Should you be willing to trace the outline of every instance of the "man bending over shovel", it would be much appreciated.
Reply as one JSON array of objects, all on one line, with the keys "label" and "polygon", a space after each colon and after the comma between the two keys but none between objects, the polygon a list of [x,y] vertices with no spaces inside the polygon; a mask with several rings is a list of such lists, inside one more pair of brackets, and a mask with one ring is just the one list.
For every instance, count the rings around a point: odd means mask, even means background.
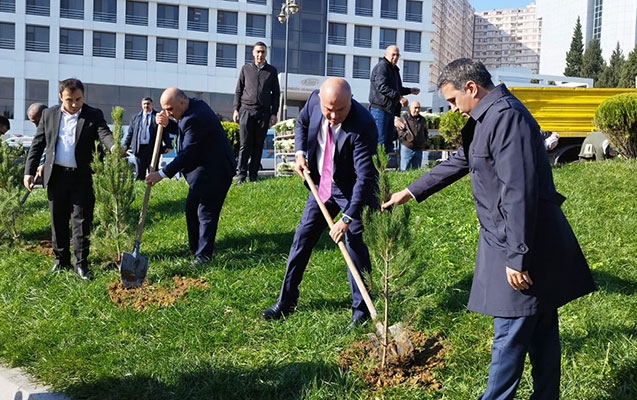
[{"label": "man bending over shovel", "polygon": [[[377,129],[371,114],[352,97],[350,85],[342,78],[329,78],[321,86],[320,90],[312,93],[297,119],[295,131],[296,163],[295,170],[302,178],[306,169],[313,181],[318,183],[318,196],[325,205],[333,218],[342,210],[342,217],[329,232],[331,238],[337,243],[344,237],[350,255],[358,271],[370,271],[371,265],[368,250],[362,239],[363,229],[361,215],[364,206],[378,207],[375,195],[377,187],[376,174],[372,159],[376,151]],[[311,192],[307,199],[288,257],[286,271],[278,301],[262,313],[264,319],[278,319],[294,311],[299,295],[298,288],[313,248],[328,224]],[[347,330],[359,325],[370,317],[361,294],[348,269],[348,275],[352,299],[352,320]]]}]

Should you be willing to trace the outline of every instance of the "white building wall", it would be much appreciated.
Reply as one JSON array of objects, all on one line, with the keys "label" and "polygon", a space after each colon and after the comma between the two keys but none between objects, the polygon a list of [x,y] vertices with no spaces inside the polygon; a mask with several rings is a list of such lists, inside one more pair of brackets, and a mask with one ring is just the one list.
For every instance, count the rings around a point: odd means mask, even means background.
[{"label": "white building wall", "polygon": [[617,0],[613,1],[603,1],[602,17],[601,44],[603,58],[608,62],[609,59],[618,42],[622,50],[625,57],[634,49],[637,42],[637,0]]}]

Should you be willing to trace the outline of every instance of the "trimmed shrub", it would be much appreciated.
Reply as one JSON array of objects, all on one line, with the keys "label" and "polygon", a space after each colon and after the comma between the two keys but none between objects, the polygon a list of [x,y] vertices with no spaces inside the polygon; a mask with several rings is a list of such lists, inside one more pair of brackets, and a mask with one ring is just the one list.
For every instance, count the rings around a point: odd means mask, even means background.
[{"label": "trimmed shrub", "polygon": [[221,124],[224,130],[229,141],[235,157],[238,157],[240,142],[240,133],[239,135],[240,129],[239,124],[232,122],[221,121]]},{"label": "trimmed shrub", "polygon": [[464,116],[460,113],[449,110],[447,113],[443,114],[440,120],[439,132],[449,146],[453,148],[456,148],[462,145],[462,139],[460,133],[461,130],[468,118]]},{"label": "trimmed shrub", "polygon": [[596,126],[608,139],[612,147],[626,158],[637,158],[637,93],[623,93],[611,97],[600,104],[596,111],[594,118],[594,122]]}]

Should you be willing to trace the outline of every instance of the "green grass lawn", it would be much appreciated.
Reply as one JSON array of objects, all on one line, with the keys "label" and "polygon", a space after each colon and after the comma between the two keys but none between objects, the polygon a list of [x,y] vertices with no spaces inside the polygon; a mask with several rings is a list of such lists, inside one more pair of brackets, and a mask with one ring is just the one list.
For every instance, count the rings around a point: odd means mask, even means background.
[{"label": "green grass lawn", "polygon": [[[70,273],[47,274],[52,258],[5,243],[0,246],[0,361],[25,369],[46,383],[78,399],[296,399],[475,399],[486,386],[492,334],[491,317],[465,312],[473,270],[478,227],[467,177],[421,204],[411,203],[417,255],[410,269],[420,277],[394,301],[391,322],[403,321],[428,334],[441,333],[448,348],[445,368],[434,373],[443,387],[434,393],[408,385],[379,391],[365,386],[362,379],[337,367],[338,353],[363,336],[364,331],[341,335],[350,318],[350,300],[345,265],[337,248],[325,234],[312,255],[301,289],[298,311],[284,321],[267,322],[261,319],[260,312],[276,300],[285,268],[285,261],[307,192],[298,177],[271,179],[231,188],[222,213],[214,262],[197,269],[189,269],[183,208],[187,188],[184,181],[162,182],[153,189],[141,253],[150,257],[148,281],[165,285],[176,275],[206,278],[211,289],[192,292],[172,306],[151,308],[138,312],[111,304],[107,291],[109,283],[120,278],[117,271],[96,265],[100,261],[92,258],[94,279],[86,284]],[[569,199],[562,206],[590,263],[599,290],[560,309],[562,352],[562,398],[576,400],[637,399],[637,194],[637,162],[615,161],[564,166],[554,170],[557,189]],[[50,235],[45,192],[40,189],[26,202],[23,240],[33,242]],[[400,189],[418,176],[419,172],[391,174],[393,189]],[[532,393],[528,364],[517,395],[522,400]],[[141,195],[134,206],[139,210]]]}]

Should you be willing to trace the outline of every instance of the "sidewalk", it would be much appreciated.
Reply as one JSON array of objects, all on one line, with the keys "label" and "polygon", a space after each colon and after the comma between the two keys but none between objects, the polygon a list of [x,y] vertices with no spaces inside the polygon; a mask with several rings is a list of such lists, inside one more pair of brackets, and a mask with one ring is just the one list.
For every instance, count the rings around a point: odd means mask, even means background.
[{"label": "sidewalk", "polygon": [[11,369],[0,366],[0,400],[73,400],[63,394],[52,392],[50,388],[36,384],[26,373],[19,369],[15,368]]}]

